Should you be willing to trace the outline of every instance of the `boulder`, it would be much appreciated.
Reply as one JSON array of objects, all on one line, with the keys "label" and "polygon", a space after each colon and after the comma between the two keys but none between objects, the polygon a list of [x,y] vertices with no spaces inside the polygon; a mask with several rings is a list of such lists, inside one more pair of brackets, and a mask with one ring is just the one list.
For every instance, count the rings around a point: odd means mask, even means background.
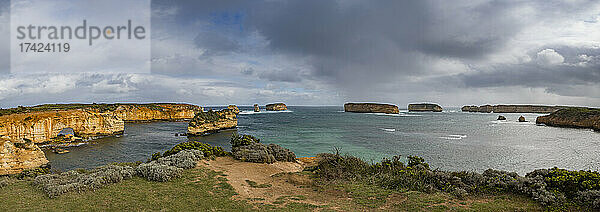
[{"label": "boulder", "polygon": [[411,112],[442,112],[443,110],[444,109],[440,106],[436,104],[426,103],[421,103],[419,104],[409,104],[408,106],[408,110]]},{"label": "boulder", "polygon": [[344,104],[344,111],[346,112],[361,113],[379,113],[394,114],[398,114],[399,112],[398,106],[389,104],[371,103],[348,103]]},{"label": "boulder", "polygon": [[506,117],[505,117],[501,115],[499,116],[498,116],[497,120],[506,120]]},{"label": "boulder", "polygon": [[521,116],[518,118],[518,122],[527,122],[525,119],[525,117]]},{"label": "boulder", "polygon": [[283,111],[287,110],[287,106],[283,103],[275,103],[273,104],[267,104],[266,106],[266,110],[269,111]]},{"label": "boulder", "polygon": [[254,104],[254,112],[260,112],[260,109],[258,104]]}]

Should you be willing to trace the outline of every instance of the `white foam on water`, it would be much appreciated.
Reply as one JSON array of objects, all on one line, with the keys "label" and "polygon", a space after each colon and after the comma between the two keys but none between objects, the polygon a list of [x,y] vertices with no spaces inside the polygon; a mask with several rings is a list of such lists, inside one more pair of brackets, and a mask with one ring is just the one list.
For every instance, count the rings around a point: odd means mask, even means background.
[{"label": "white foam on water", "polygon": [[467,135],[462,135],[452,134],[450,135],[439,137],[440,138],[448,140],[460,140],[467,137]]},{"label": "white foam on water", "polygon": [[379,128],[382,130],[388,132],[394,132],[397,130],[393,128]]},{"label": "white foam on water", "polygon": [[281,113],[285,113],[294,112],[290,110],[286,110],[284,111],[262,111],[258,112],[252,111],[240,111],[239,115],[245,115],[262,114],[266,114]]}]

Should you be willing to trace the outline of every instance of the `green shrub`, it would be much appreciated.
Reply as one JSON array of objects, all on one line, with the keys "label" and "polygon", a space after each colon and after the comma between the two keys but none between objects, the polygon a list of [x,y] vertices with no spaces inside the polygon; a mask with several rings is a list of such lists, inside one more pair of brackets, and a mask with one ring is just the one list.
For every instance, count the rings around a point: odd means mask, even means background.
[{"label": "green shrub", "polygon": [[[164,157],[175,154],[183,150],[199,150],[203,153],[205,157],[217,156],[217,157],[230,155],[229,154],[229,153],[223,150],[223,148],[219,146],[211,146],[211,145],[200,142],[195,141],[191,141],[187,142],[179,143],[172,148],[164,153],[161,157]],[[154,155],[153,154],[153,159],[155,159]]]},{"label": "green shrub", "polygon": [[245,146],[249,145],[253,143],[260,143],[260,139],[257,138],[251,135],[243,135],[233,134],[231,138],[231,142],[232,148],[236,147]]},{"label": "green shrub", "polygon": [[27,169],[20,173],[15,175],[15,176],[17,179],[34,178],[40,175],[50,174],[50,168],[48,167],[38,167],[40,168]]},{"label": "green shrub", "polygon": [[165,182],[178,177],[182,175],[183,169],[177,167],[150,162],[148,163],[142,164],[136,168],[136,172],[139,176],[147,179],[151,181]]}]

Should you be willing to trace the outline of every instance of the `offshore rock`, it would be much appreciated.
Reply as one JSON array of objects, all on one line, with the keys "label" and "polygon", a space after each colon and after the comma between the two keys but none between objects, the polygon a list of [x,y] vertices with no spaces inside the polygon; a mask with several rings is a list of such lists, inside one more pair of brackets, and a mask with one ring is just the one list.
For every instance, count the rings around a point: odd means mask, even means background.
[{"label": "offshore rock", "polygon": [[348,103],[344,104],[344,111],[346,112],[363,113],[379,113],[394,114],[398,114],[399,112],[398,106],[389,104],[371,103]]},{"label": "offshore rock", "polygon": [[442,112],[443,110],[444,109],[440,106],[436,104],[426,103],[421,103],[419,104],[409,104],[408,106],[408,110],[411,112]]},{"label": "offshore rock", "polygon": [[596,108],[591,108],[571,107],[573,108],[568,108],[557,111],[548,115],[542,116],[537,117],[536,122],[538,124],[543,124],[549,126],[561,127],[578,128],[586,128],[593,129],[600,132],[600,109]]},{"label": "offshore rock", "polygon": [[283,103],[275,103],[273,104],[267,104],[266,106],[266,110],[269,111],[283,111],[287,110],[287,106]]},{"label": "offshore rock", "polygon": [[490,112],[499,113],[551,113],[559,110],[565,108],[570,108],[567,106],[556,106],[534,105],[484,105],[482,106],[464,106],[460,109],[464,112],[473,112],[492,113]]},{"label": "offshore rock", "polygon": [[505,117],[501,115],[499,116],[498,116],[497,120],[506,120],[506,117]]},{"label": "offshore rock", "polygon": [[254,112],[260,112],[260,109],[258,104],[254,104]]},{"label": "offshore rock", "polygon": [[525,118],[526,117],[521,116],[518,118],[518,122],[527,122]]},{"label": "offshore rock", "polygon": [[46,158],[44,154],[39,147],[30,141],[19,141],[11,140],[7,138],[0,138],[0,175],[16,174],[28,169],[37,168],[48,164],[48,160]]},{"label": "offshore rock", "polygon": [[237,114],[239,113],[239,109],[235,106],[231,106],[227,108],[220,111],[216,111],[210,110],[206,112],[201,111],[195,115],[193,119],[189,122],[187,135],[204,135],[208,134],[215,133],[221,130],[235,128],[237,125]]}]

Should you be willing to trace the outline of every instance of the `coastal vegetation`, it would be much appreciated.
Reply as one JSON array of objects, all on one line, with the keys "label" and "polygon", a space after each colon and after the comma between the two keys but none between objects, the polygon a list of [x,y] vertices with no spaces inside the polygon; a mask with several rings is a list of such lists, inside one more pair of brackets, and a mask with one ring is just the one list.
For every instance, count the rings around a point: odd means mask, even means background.
[{"label": "coastal vegetation", "polygon": [[536,123],[540,124],[544,124],[548,126],[564,127],[577,128],[585,128],[597,130],[600,130],[600,109],[595,108],[572,107],[559,110],[548,115],[542,116],[537,117]]}]

